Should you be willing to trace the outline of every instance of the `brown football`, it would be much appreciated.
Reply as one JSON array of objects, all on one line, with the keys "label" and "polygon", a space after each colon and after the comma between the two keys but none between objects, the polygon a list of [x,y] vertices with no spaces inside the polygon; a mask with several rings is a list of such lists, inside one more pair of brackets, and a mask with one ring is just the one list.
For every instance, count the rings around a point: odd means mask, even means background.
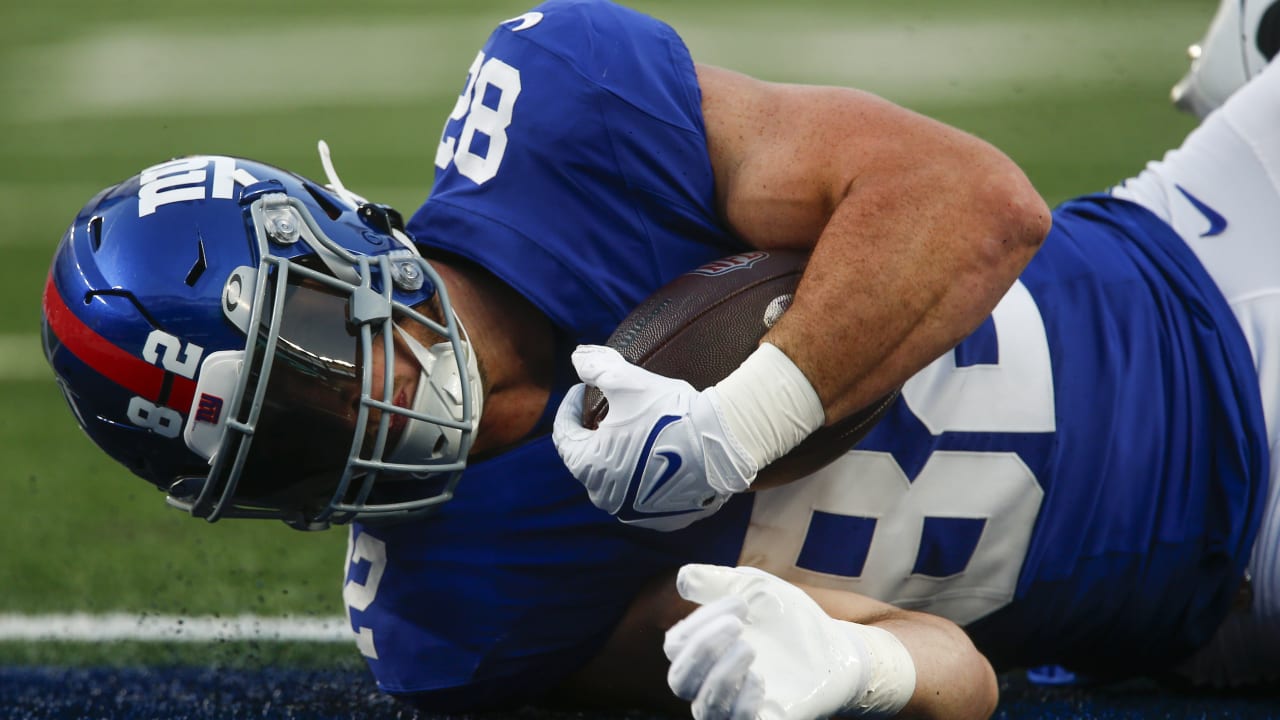
[{"label": "brown football", "polygon": [[[789,306],[808,258],[803,253],[754,251],[722,258],[685,273],[658,290],[624,319],[606,343],[629,361],[661,375],[683,379],[700,390],[716,383],[733,371],[756,349],[759,341]],[[848,417],[815,432],[792,451],[760,471],[756,487],[769,487],[812,473],[851,449],[880,419],[897,396],[896,391]],[[594,429],[608,411],[606,398],[595,388],[588,387],[584,400],[583,424]]]}]

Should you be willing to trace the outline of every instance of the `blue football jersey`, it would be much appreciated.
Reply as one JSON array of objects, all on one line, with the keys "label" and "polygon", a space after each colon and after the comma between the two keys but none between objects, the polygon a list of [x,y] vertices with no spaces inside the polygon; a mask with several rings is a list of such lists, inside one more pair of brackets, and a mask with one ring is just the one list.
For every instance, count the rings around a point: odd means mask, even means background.
[{"label": "blue football jersey", "polygon": [[714,186],[702,119],[700,94],[690,54],[673,29],[640,13],[597,0],[550,2],[499,27],[476,56],[437,150],[435,182],[430,197],[411,219],[408,230],[422,242],[477,261],[532,300],[574,342],[595,342],[607,337],[623,317],[655,289],[688,269],[743,247],[721,226],[714,209]]},{"label": "blue football jersey", "polygon": [[[1092,672],[1171,660],[1203,641],[1220,620],[1239,582],[1257,526],[1268,461],[1257,382],[1244,338],[1210,279],[1173,231],[1137,205],[1093,196],[1059,207],[1044,247],[983,327],[908,382],[895,406],[863,442],[823,471],[782,488],[735,497],[714,516],[671,534],[631,528],[593,507],[545,435],[467,469],[454,498],[431,517],[390,527],[352,526],[344,596],[357,642],[381,688],[438,710],[479,709],[534,699],[593,657],[640,588],[687,562],[756,565],[793,580],[857,592],[953,618],[969,627],[981,649],[1000,663],[1064,662]],[[605,1],[556,0],[499,26],[473,62],[436,154],[436,186],[409,226],[418,241],[481,263],[528,298],[554,322],[566,343],[602,342],[627,312],[677,273],[743,248],[718,221],[695,70],[685,46],[669,26]],[[561,359],[565,384],[573,380],[566,358]]]}]

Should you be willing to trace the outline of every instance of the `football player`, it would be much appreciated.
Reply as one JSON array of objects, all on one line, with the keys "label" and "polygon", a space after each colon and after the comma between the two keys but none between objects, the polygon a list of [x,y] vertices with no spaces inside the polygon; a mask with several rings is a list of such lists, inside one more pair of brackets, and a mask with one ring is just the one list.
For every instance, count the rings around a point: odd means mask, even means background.
[{"label": "football player", "polygon": [[[1099,676],[1169,666],[1203,647],[1235,606],[1242,633],[1266,634],[1275,563],[1250,552],[1277,544],[1268,505],[1273,376],[1264,227],[1274,227],[1280,145],[1266,121],[1280,105],[1280,72],[1264,72],[1164,161],[1118,190],[1064,204],[1052,216],[1007,157],[972,137],[858,91],[770,84],[694,62],[676,32],[659,21],[605,2],[554,0],[501,24],[475,58],[435,151],[436,185],[410,221],[345,189],[325,157],[328,187],[248,159],[194,156],[156,165],[94,197],[74,220],[56,255],[44,299],[45,349],[80,425],[110,455],[168,492],[170,503],[202,518],[271,517],[305,529],[351,523],[345,598],[357,644],[383,689],[428,710],[472,710],[558,697],[628,706],[685,702],[698,717],[987,716],[997,700],[993,667],[1056,661]],[[743,367],[704,393],[642,371],[597,347],[629,309],[682,270],[746,248],[811,250],[812,260],[792,307]],[[755,472],[811,432],[901,385],[902,398],[859,446],[819,473],[781,488],[748,493]],[[656,429],[693,467],[644,502],[618,503],[644,474]],[[597,432],[578,425],[578,376],[605,389],[613,410]]]}]

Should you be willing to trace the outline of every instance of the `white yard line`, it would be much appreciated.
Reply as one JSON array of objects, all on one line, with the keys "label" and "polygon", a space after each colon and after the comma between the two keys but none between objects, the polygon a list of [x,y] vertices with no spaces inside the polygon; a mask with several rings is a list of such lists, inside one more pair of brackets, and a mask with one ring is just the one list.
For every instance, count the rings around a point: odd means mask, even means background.
[{"label": "white yard line", "polygon": [[69,641],[92,642],[131,641],[149,642],[272,641],[349,642],[354,639],[350,626],[344,618],[290,618],[243,615],[223,617],[189,617],[119,613],[100,614],[73,613],[41,615],[0,614],[0,641]]}]

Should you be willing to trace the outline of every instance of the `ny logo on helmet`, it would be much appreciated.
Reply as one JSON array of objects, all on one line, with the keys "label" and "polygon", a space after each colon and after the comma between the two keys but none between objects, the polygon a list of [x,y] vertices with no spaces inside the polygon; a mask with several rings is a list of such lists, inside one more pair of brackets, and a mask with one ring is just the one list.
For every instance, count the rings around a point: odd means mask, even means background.
[{"label": "ny logo on helmet", "polygon": [[[138,217],[144,217],[152,214],[161,206],[176,202],[200,200],[210,197],[217,199],[233,199],[235,185],[248,186],[258,181],[248,171],[236,167],[234,158],[201,156],[179,159],[160,164],[144,170],[139,176],[138,207]],[[212,182],[208,183],[210,166],[212,166]]]}]

